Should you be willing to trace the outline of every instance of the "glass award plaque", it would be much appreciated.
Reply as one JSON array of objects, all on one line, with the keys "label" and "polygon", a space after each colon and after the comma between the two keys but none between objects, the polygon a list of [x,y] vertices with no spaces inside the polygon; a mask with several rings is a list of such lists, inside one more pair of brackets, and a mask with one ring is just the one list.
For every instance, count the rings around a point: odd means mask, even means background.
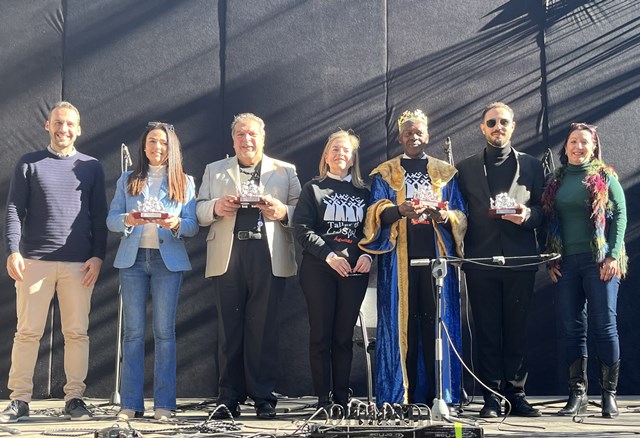
[{"label": "glass award plaque", "polygon": [[518,214],[522,213],[522,208],[518,206],[517,202],[506,193],[501,193],[496,196],[495,200],[490,198],[490,203],[489,216],[495,218],[499,218],[507,214]]},{"label": "glass award plaque", "polygon": [[[432,186],[430,184],[426,184],[419,187],[414,193],[412,201],[415,206],[425,208],[432,210],[438,210],[446,208],[446,202],[440,201],[438,195],[433,190]],[[411,223],[414,225],[421,224],[430,224],[432,219],[430,217],[429,212],[423,212],[418,219],[411,219]]]},{"label": "glass award plaque", "polygon": [[250,206],[254,206],[263,202],[262,193],[260,188],[253,180],[249,180],[241,185],[238,189],[238,203],[242,206],[240,207],[246,208]]},{"label": "glass award plaque", "polygon": [[148,197],[142,202],[138,201],[138,211],[132,213],[133,217],[137,219],[166,219],[169,215],[164,211],[164,207],[156,197]]},{"label": "glass award plaque", "polygon": [[427,184],[420,187],[415,191],[413,201],[414,205],[422,207],[425,207],[437,210],[446,208],[446,202],[441,202],[437,194],[433,190],[431,185]]}]

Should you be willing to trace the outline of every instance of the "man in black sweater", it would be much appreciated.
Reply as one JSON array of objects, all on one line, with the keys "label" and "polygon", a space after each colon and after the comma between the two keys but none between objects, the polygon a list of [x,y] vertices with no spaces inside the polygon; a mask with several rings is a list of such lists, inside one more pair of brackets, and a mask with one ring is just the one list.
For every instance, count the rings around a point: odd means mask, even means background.
[{"label": "man in black sweater", "polygon": [[[466,258],[529,256],[538,254],[534,229],[543,221],[540,201],[544,180],[542,165],[539,160],[513,149],[510,140],[516,125],[513,110],[503,102],[494,102],[484,108],[480,129],[486,139],[486,146],[481,152],[466,159],[458,165],[459,185],[468,207],[468,226],[464,241]],[[473,313],[480,377],[491,390],[483,390],[485,403],[479,415],[484,418],[494,418],[501,414],[500,398],[490,391],[503,394],[511,404],[510,415],[531,417],[539,416],[541,412],[526,402],[524,388],[527,375],[524,360],[526,345],[526,319],[533,291],[537,266],[518,267],[516,262],[507,260],[505,268],[467,263],[464,267],[467,280],[467,289]],[[504,193],[516,201],[519,213],[507,214],[494,218],[489,215],[491,200]]]},{"label": "man in black sweater", "polygon": [[65,414],[72,420],[89,420],[91,416],[82,399],[88,369],[89,339],[87,334],[92,291],[99,274],[106,250],[107,229],[106,224],[107,209],[104,171],[99,161],[76,150],[73,144],[81,132],[79,111],[68,102],[59,102],[53,107],[44,129],[49,132],[50,142],[46,149],[29,153],[19,159],[12,178],[6,207],[5,237],[8,254],[7,269],[9,275],[15,282],[18,320],[11,358],[12,363],[8,381],[11,403],[0,414],[0,423],[14,422],[27,418],[33,390],[33,377],[39,346],[53,295],[57,292],[64,339],[64,367],[67,380],[65,387]]}]

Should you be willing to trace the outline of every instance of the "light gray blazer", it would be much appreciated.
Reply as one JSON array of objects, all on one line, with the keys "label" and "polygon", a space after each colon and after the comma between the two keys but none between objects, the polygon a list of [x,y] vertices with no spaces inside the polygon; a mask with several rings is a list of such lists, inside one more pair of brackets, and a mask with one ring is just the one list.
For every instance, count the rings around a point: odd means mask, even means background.
[{"label": "light gray blazer", "polygon": [[[215,203],[221,196],[238,194],[236,188],[240,182],[238,161],[236,156],[211,163],[206,167],[197,199],[196,215],[201,226],[210,226],[207,238],[207,257],[205,277],[219,276],[227,271],[234,239],[233,234],[236,217],[213,217]],[[293,213],[301,191],[301,187],[294,165],[263,155],[261,168],[260,185],[263,194],[268,194],[277,199],[287,206],[287,222],[265,220],[265,227],[271,258],[273,275],[281,277],[294,276],[297,271],[292,223]]]}]

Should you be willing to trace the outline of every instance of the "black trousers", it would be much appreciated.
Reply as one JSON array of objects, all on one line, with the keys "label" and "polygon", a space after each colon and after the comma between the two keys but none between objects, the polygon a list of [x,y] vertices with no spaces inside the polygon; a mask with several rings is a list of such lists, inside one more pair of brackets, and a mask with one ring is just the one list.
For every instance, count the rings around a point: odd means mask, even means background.
[{"label": "black trousers", "polygon": [[408,302],[409,307],[408,324],[408,345],[406,361],[409,387],[408,391],[409,403],[416,403],[415,397],[419,358],[421,354],[424,362],[428,386],[426,396],[426,401],[429,405],[435,397],[435,333],[436,299],[431,270],[431,266],[421,266],[417,267],[409,267],[408,278],[409,291]]},{"label": "black trousers", "polygon": [[[479,376],[485,384],[495,391],[501,392],[508,398],[523,394],[527,375],[525,364],[527,319],[535,281],[535,271],[516,271],[504,269],[492,270],[466,270],[467,288],[473,315]],[[484,388],[483,390],[485,397],[489,394]]]},{"label": "black trousers", "polygon": [[300,269],[299,277],[308,308],[310,332],[309,351],[312,379],[316,396],[327,396],[332,390],[335,402],[346,402],[349,394],[349,380],[353,353],[352,348],[353,331],[368,284],[368,274],[343,278],[324,261],[305,253]]},{"label": "black trousers", "polygon": [[277,400],[273,394],[278,376],[278,298],[285,286],[285,278],[273,276],[270,255],[267,240],[246,240],[242,241],[235,239],[227,273],[213,278],[218,317],[219,400],[223,402],[243,402],[248,395],[257,402],[264,400],[275,406]]}]

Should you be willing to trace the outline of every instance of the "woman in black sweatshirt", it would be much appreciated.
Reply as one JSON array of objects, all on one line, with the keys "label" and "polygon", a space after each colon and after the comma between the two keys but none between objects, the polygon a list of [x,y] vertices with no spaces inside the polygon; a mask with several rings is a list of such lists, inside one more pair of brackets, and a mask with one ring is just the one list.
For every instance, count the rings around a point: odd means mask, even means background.
[{"label": "woman in black sweatshirt", "polygon": [[368,284],[371,257],[360,250],[357,245],[363,234],[364,217],[368,206],[370,193],[362,181],[358,161],[359,138],[350,131],[339,130],[329,136],[319,164],[319,176],[305,184],[294,213],[295,235],[304,251],[299,277],[308,307],[310,331],[309,351],[313,384],[319,407],[325,407],[333,402],[346,407],[349,400],[349,380],[352,358],[352,341],[353,331]]}]

